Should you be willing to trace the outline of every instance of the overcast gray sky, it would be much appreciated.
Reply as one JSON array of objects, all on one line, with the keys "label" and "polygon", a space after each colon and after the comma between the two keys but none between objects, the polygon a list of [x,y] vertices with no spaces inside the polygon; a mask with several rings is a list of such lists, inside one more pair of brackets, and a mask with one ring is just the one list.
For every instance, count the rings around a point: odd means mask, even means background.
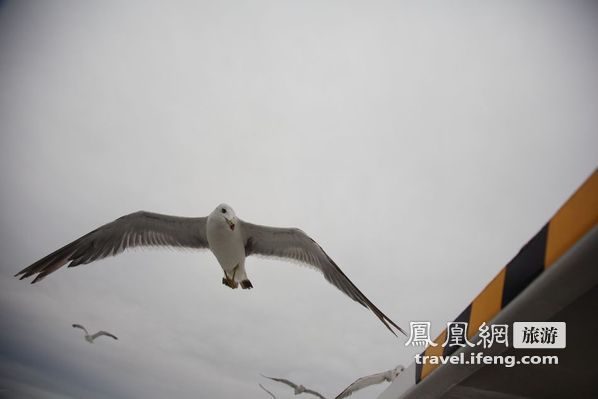
[{"label": "overcast gray sky", "polygon": [[[99,225],[139,209],[178,215],[205,216],[220,202],[228,202],[242,219],[262,224],[299,227],[315,238],[353,281],[380,308],[405,329],[411,320],[430,320],[435,334],[461,311],[598,165],[598,9],[594,2],[559,1],[441,2],[399,1],[270,1],[79,2],[73,1],[0,1],[0,250],[2,254],[0,281],[0,398],[265,398],[258,381],[282,398],[291,398],[291,390],[261,379],[258,373],[289,378],[333,397],[357,377],[411,363],[417,351],[391,335],[375,317],[332,287],[316,271],[281,261],[250,258],[246,266],[255,290],[231,290],[221,284],[222,270],[210,252],[136,251],[73,269],[59,271],[34,286],[11,277],[15,272]],[[88,345],[70,325],[75,322],[115,333],[121,339]],[[356,393],[354,399],[374,397],[386,387],[380,386]]]}]

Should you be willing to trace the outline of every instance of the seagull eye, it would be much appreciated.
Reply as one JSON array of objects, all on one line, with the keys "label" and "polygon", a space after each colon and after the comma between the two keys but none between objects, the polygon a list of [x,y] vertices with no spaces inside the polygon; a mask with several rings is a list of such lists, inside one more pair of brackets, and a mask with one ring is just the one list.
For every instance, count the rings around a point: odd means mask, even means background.
[{"label": "seagull eye", "polygon": [[224,208],[222,208],[221,211],[222,213],[226,213],[226,209]]}]

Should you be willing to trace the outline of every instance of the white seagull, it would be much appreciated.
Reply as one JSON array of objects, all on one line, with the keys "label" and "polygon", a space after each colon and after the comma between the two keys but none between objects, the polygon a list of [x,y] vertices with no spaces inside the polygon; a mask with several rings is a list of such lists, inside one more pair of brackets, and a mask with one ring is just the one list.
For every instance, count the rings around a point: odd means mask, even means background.
[{"label": "white seagull", "polygon": [[350,280],[318,244],[301,230],[294,228],[282,228],[263,226],[246,222],[238,218],[232,208],[225,204],[221,204],[207,217],[180,217],[140,211],[119,218],[94,230],[39,260],[16,274],[21,279],[36,275],[32,282],[37,282],[68,263],[68,267],[86,264],[110,256],[116,255],[128,248],[147,246],[181,247],[211,250],[224,271],[223,284],[234,289],[240,284],[244,290],[254,287],[246,275],[245,258],[253,254],[295,260],[313,267],[324,275],[325,279],[356,302],[371,310],[395,336],[392,326],[405,335],[404,331],[373,304]]},{"label": "white seagull", "polygon": [[84,332],[84,338],[87,342],[92,343],[94,343],[94,340],[101,336],[107,336],[112,338],[116,340],[118,340],[118,338],[114,335],[106,331],[99,331],[92,335],[90,335],[85,327],[79,324],[73,324],[72,327],[82,329]]},{"label": "white seagull", "polygon": [[275,395],[267,389],[260,383],[257,384],[260,386],[261,390],[262,389],[270,395],[273,399],[277,399]]},{"label": "white seagull", "polygon": [[317,392],[310,389],[305,388],[303,385],[298,385],[286,379],[270,377],[266,376],[262,374],[262,376],[271,380],[283,383],[293,388],[294,390],[294,394],[297,395],[304,393],[315,395],[321,399],[326,399],[324,396]]},{"label": "white seagull", "polygon": [[340,399],[345,398],[349,396],[356,391],[360,390],[366,387],[384,382],[390,382],[394,381],[400,373],[404,371],[404,368],[401,364],[394,369],[379,373],[359,378],[342,391],[335,399]]}]

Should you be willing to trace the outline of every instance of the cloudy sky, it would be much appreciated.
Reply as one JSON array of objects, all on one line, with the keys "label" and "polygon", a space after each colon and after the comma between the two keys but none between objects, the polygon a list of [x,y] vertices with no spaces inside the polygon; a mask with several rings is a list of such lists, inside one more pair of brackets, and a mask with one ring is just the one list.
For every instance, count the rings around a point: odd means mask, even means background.
[{"label": "cloudy sky", "polygon": [[[259,373],[288,378],[333,397],[357,377],[411,363],[417,350],[391,335],[372,314],[347,298],[312,270],[282,261],[250,258],[246,266],[255,290],[231,290],[221,284],[222,270],[210,252],[155,250],[135,251],[74,269],[60,270],[36,286],[12,277],[15,272],[99,225],[139,209],[178,215],[205,216],[221,202],[228,202],[242,219],[260,224],[301,227],[319,243],[363,292],[397,323],[407,329],[411,320],[429,320],[435,334],[457,315],[598,165],[598,7],[590,2],[464,1],[427,3],[415,1],[274,1],[82,2],[0,1],[0,312],[0,398],[265,398],[258,381],[282,398],[292,398],[291,390],[260,378]],[[71,323],[114,332],[120,339],[87,344]],[[354,394],[355,399],[375,397],[384,386]]]}]

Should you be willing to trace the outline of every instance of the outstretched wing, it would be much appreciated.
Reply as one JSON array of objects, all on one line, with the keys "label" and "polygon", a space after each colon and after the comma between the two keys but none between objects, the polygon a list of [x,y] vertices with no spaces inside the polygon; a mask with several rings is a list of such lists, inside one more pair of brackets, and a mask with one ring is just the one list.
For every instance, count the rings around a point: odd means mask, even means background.
[{"label": "outstretched wing", "polygon": [[160,246],[198,248],[208,248],[206,233],[206,217],[193,218],[179,217],[140,211],[122,217],[100,227],[61,248],[32,264],[15,275],[23,279],[37,274],[32,283],[39,281],[49,274],[70,262],[69,267],[90,263],[96,260],[121,253],[128,248],[144,246]]},{"label": "outstretched wing", "polygon": [[285,379],[279,378],[269,377],[262,374],[261,374],[262,376],[271,380],[283,383],[293,388],[297,388],[297,385],[290,381]]},{"label": "outstretched wing", "polygon": [[373,312],[392,333],[396,335],[390,325],[394,326],[397,330],[406,335],[405,331],[396,324],[376,307],[351,281],[317,243],[302,231],[295,228],[279,228],[257,225],[246,222],[240,221],[244,237],[246,256],[253,254],[290,259],[312,266],[321,272],[328,281],[352,299]]},{"label": "outstretched wing", "polygon": [[335,399],[340,399],[345,398],[349,396],[356,391],[360,390],[366,387],[384,382],[387,377],[388,372],[383,372],[360,378],[355,381],[342,391]]},{"label": "outstretched wing", "polygon": [[98,332],[92,335],[91,338],[95,340],[97,338],[100,336],[107,336],[112,338],[116,340],[118,340],[118,338],[114,335],[106,331],[98,331]]},{"label": "outstretched wing", "polygon": [[327,399],[324,396],[317,392],[310,389],[305,389],[304,393],[306,393],[314,395],[320,398],[321,399]]},{"label": "outstretched wing", "polygon": [[273,398],[276,399],[276,396],[262,385],[261,383],[258,383],[259,386]]},{"label": "outstretched wing", "polygon": [[79,324],[73,324],[72,326],[73,328],[77,328],[82,329],[85,333],[87,336],[88,332],[85,327]]}]

